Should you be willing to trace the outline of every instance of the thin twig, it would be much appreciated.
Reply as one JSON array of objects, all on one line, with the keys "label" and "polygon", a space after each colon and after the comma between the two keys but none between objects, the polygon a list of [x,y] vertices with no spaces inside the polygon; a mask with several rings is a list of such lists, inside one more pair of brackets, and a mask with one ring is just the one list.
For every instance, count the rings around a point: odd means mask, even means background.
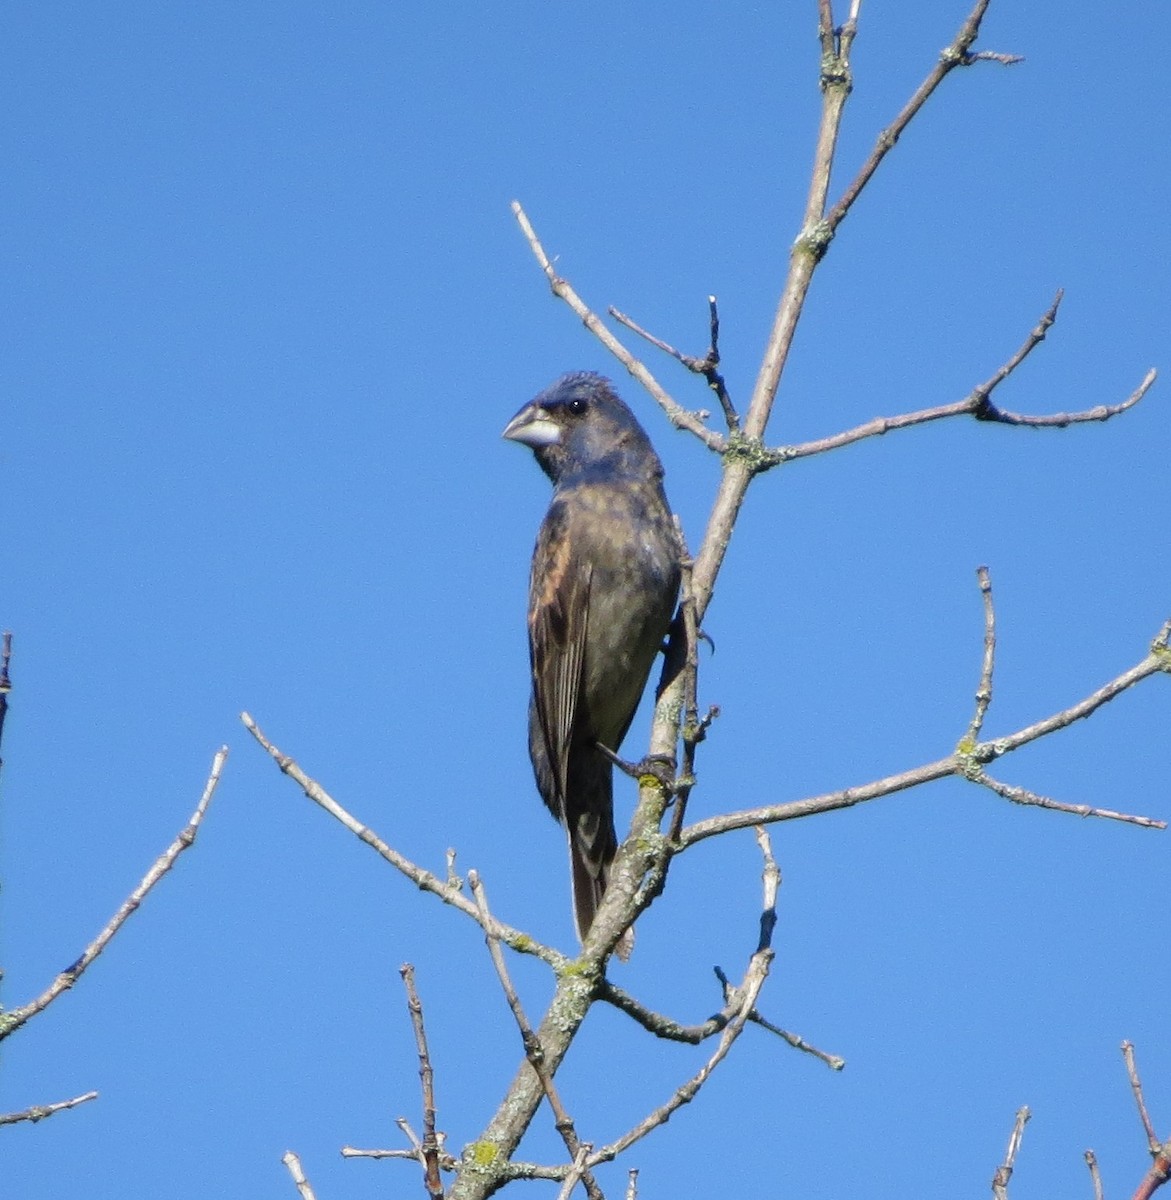
[{"label": "thin twig", "polygon": [[583,1143],[575,1155],[573,1164],[566,1176],[563,1185],[558,1193],[557,1200],[568,1200],[578,1182],[583,1180],[587,1169],[586,1164],[591,1147],[588,1143]]},{"label": "thin twig", "polygon": [[1154,1193],[1171,1179],[1171,1138],[1160,1149],[1152,1165],[1133,1195],[1132,1200],[1149,1200]]},{"label": "thin twig", "polygon": [[995,1200],[1008,1200],[1007,1188],[1013,1172],[1016,1157],[1022,1140],[1024,1127],[1031,1115],[1027,1106],[1023,1106],[1017,1113],[1012,1133],[1010,1137],[1004,1162],[997,1168],[992,1181],[992,1190]]},{"label": "thin twig", "polygon": [[400,968],[400,975],[404,981],[419,1060],[419,1071],[422,1095],[424,1133],[420,1147],[426,1190],[433,1200],[441,1200],[443,1193],[439,1164],[439,1145],[436,1135],[436,1114],[434,1092],[434,1074],[427,1042],[422,1007],[415,984],[414,966],[405,962]]},{"label": "thin twig", "polygon": [[709,313],[709,349],[705,360],[707,367],[703,372],[710,388],[716,395],[722,409],[729,432],[736,431],[740,428],[740,420],[727,388],[723,375],[716,369],[720,363],[719,342],[719,331],[720,327],[717,296],[708,295]]},{"label": "thin twig", "polygon": [[645,365],[630,353],[580,297],[569,282],[557,274],[532,225],[519,202],[513,200],[511,209],[536,259],[556,296],[566,302],[589,330],[644,388],[661,407],[673,425],[690,431],[714,451],[723,452],[725,441],[721,436],[705,426],[699,416],[682,408],[658,382]]},{"label": "thin twig", "polygon": [[718,344],[719,334],[718,302],[714,295],[709,295],[709,349],[703,358],[686,354],[652,334],[614,306],[608,306],[609,315],[663,352],[674,358],[692,373],[703,376],[720,404],[729,432],[734,433],[739,431],[740,421],[727,389],[726,382],[719,370],[720,357]]},{"label": "thin twig", "polygon": [[505,1182],[516,1180],[548,1180],[563,1183],[573,1168],[572,1164],[561,1164],[553,1166],[513,1159],[509,1159],[506,1163],[501,1164],[501,1180]]},{"label": "thin twig", "polygon": [[412,1149],[411,1153],[420,1164],[424,1165],[422,1141],[415,1132],[406,1117],[399,1117],[395,1119],[395,1124],[411,1143]]},{"label": "thin twig", "polygon": [[59,1112],[73,1108],[97,1098],[99,1094],[95,1089],[68,1100],[34,1106],[24,1110],[0,1115],[0,1126],[12,1124],[25,1121],[35,1123]]},{"label": "thin twig", "polygon": [[842,1071],[846,1065],[846,1059],[842,1056],[823,1051],[800,1036],[777,1026],[755,1010],[749,1015],[749,1020],[781,1038],[795,1049],[816,1058],[835,1071]]},{"label": "thin twig", "polygon": [[638,1192],[637,1183],[639,1172],[639,1168],[631,1168],[628,1172],[628,1179],[625,1200],[637,1200]]},{"label": "thin twig", "polygon": [[1114,405],[1099,405],[1087,410],[1070,413],[1061,413],[1042,415],[1030,415],[1017,413],[990,405],[983,410],[974,413],[977,419],[1011,425],[1039,428],[1064,428],[1074,424],[1108,420],[1130,409],[1143,398],[1157,379],[1157,371],[1151,367],[1137,387],[1126,400]]},{"label": "thin twig", "polygon": [[984,641],[980,681],[975,695],[976,706],[972,721],[969,726],[966,740],[974,746],[978,741],[992,697],[993,678],[996,643],[995,616],[989,569],[981,565],[977,570],[978,581],[983,601],[984,617]]},{"label": "thin twig", "polygon": [[[0,746],[2,744],[4,725],[9,703],[8,698],[12,688],[10,676],[10,665],[12,650],[12,631],[4,631],[0,639]],[[0,769],[3,765],[3,759],[0,755]]]},{"label": "thin twig", "polygon": [[[832,232],[837,228],[889,152],[915,116],[947,75],[957,67],[970,65],[987,57],[984,52],[972,53],[971,48],[977,37],[989,0],[978,0],[953,40],[941,53],[939,60],[891,124],[879,134],[871,154],[851,183],[825,218]],[[1013,56],[1006,56],[996,61],[1021,61]]]},{"label": "thin twig", "polygon": [[[705,839],[735,829],[807,817],[817,813],[847,808],[954,775],[987,785],[984,765],[1090,715],[1119,695],[1151,675],[1171,671],[1171,654],[1164,639],[1171,621],[1152,643],[1150,653],[1137,665],[1124,672],[1081,701],[1034,724],[1005,736],[960,749],[947,757],[861,785],[803,799],[718,815],[692,824],[681,831],[676,845],[681,851]],[[1101,816],[1157,829],[1166,828],[1166,822],[1150,818],[1137,818],[1103,809],[1088,809],[1081,806],[1068,806],[1061,809],[1079,815]],[[1056,808],[1057,801],[1040,805]]]},{"label": "thin twig", "polygon": [[[468,871],[468,882],[482,917],[488,949],[508,1004],[520,1032],[526,1056],[539,1079],[555,1119],[555,1127],[561,1135],[568,1153],[576,1165],[583,1145],[576,1131],[574,1123],[565,1108],[545,1063],[544,1051],[539,1038],[528,1021],[517,993],[512,983],[494,928],[495,924],[490,911],[483,883],[477,871]],[[580,1176],[591,1200],[601,1200],[602,1193],[591,1173],[584,1167]]]},{"label": "thin twig", "polygon": [[[349,1146],[343,1146],[340,1152],[343,1157],[352,1158],[391,1159],[400,1159],[414,1161],[419,1161],[419,1153],[413,1149],[362,1149]],[[446,1155],[446,1161],[443,1165],[444,1170],[454,1170],[455,1163],[450,1157]]]},{"label": "thin twig", "polygon": [[1125,1039],[1121,1044],[1121,1050],[1123,1055],[1129,1082],[1148,1143],[1148,1149],[1152,1155],[1157,1154],[1160,1144],[1146,1106],[1135,1058],[1133,1043]]},{"label": "thin twig", "polygon": [[1063,294],[1060,289],[1054,301],[1017,351],[987,380],[973,388],[962,400],[891,417],[878,417],[843,432],[803,443],[762,450],[761,469],[821,454],[894,431],[952,417],[970,416],[981,421],[1038,428],[1065,428],[1072,424],[1107,420],[1133,407],[1145,396],[1158,376],[1154,369],[1149,370],[1137,388],[1122,402],[1112,405],[1099,405],[1078,412],[1041,415],[1025,415],[1009,411],[992,403],[992,394],[1024,361],[1054,323]]},{"label": "thin twig", "polygon": [[1056,320],[1057,314],[1064,296],[1064,289],[1059,288],[1051,305],[1014,355],[988,380],[975,389],[969,398],[975,401],[974,412],[983,419],[993,419],[984,413],[984,409],[992,410],[991,397],[996,388],[1015,371],[1044,339]]},{"label": "thin twig", "polygon": [[1021,787],[1005,784],[980,771],[978,776],[972,776],[973,780],[1010,802],[1024,806],[1033,806],[1084,817],[1092,817],[1117,821],[1147,828],[1164,829],[1168,826],[1166,821],[1139,815],[1126,814],[1113,810],[1089,805],[1061,802]]},{"label": "thin twig", "polygon": [[[455,886],[420,867],[392,848],[372,830],[360,822],[302,770],[292,758],[282,753],[262,732],[248,713],[241,713],[241,720],[252,735],[274,760],[281,771],[298,784],[306,796],[336,819],[346,828],[423,891],[430,892],[484,926],[476,905],[457,890]],[[535,955],[559,972],[571,961],[558,952],[538,942],[530,936],[493,918],[496,935],[514,951]]]},{"label": "thin twig", "polygon": [[[1171,1179],[1171,1137],[1160,1143],[1146,1107],[1135,1058],[1133,1044],[1123,1040],[1122,1050],[1127,1070],[1128,1077],[1148,1143],[1148,1149],[1154,1161],[1134,1194],[1133,1200],[1148,1200],[1157,1190]],[[1170,621],[1160,636],[1165,647],[1167,630],[1171,627]]]},{"label": "thin twig", "polygon": [[1095,1153],[1092,1149],[1087,1149],[1084,1153],[1084,1158],[1090,1172],[1094,1195],[1094,1200],[1104,1200],[1103,1186]]},{"label": "thin twig", "polygon": [[114,915],[76,962],[63,971],[43,993],[28,1004],[0,1015],[0,1040],[8,1036],[70,989],[105,948],[162,877],[172,868],[181,854],[193,844],[206,811],[218,784],[229,751],[224,745],[216,754],[200,800],[187,825],[172,843],[156,860],[137,887],[133,890]]},{"label": "thin twig", "polygon": [[595,1152],[589,1159],[591,1165],[612,1160],[636,1142],[670,1119],[674,1112],[693,1099],[742,1033],[766,980],[773,956],[770,941],[776,918],[776,899],[780,878],[767,832],[763,828],[757,830],[757,839],[764,861],[762,880],[763,900],[762,904],[760,941],[751,959],[742,987],[737,989],[738,1009],[723,1031],[715,1051],[701,1069],[675,1091],[671,1097],[625,1134]]},{"label": "thin twig", "polygon": [[687,550],[681,523],[676,516],[676,534],[680,549],[681,596],[679,610],[684,636],[684,665],[682,679],[684,708],[682,734],[683,756],[677,783],[674,808],[668,838],[674,844],[683,825],[688,800],[695,776],[695,756],[697,747],[705,738],[710,721],[704,723],[699,720],[697,695],[699,662],[698,653],[699,634],[693,583],[693,560]]},{"label": "thin twig", "polygon": [[292,1151],[287,1151],[282,1157],[282,1161],[286,1167],[296,1186],[302,1200],[315,1200],[315,1194],[308,1180],[303,1171],[298,1155]]}]

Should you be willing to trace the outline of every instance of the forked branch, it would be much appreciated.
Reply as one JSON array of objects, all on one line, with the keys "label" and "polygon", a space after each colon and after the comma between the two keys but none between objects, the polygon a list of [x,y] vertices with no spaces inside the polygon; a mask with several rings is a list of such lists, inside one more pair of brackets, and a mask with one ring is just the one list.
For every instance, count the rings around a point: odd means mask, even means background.
[{"label": "forked branch", "polygon": [[[952,754],[918,767],[862,785],[803,799],[718,815],[684,827],[677,840],[680,851],[708,838],[735,829],[790,820],[865,803],[953,775],[979,784],[1014,802],[1165,830],[1164,820],[1087,805],[1066,804],[992,779],[985,771],[987,764],[1017,749],[1085,718],[1142,680],[1160,673],[1171,674],[1170,620],[1160,630],[1144,659],[1077,703],[1027,727],[992,740],[976,741],[969,731]],[[982,698],[985,689],[991,702],[991,653],[995,650],[990,585],[986,589],[982,580],[986,617],[985,653],[977,702],[977,714],[981,725],[988,706]]]}]

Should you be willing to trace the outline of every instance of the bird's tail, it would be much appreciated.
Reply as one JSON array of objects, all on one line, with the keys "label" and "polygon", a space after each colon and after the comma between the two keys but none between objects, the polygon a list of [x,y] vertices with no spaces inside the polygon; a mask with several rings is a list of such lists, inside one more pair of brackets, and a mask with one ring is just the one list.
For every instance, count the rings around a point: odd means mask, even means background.
[{"label": "bird's tail", "polygon": [[[575,923],[579,940],[584,940],[592,924],[606,889],[610,867],[617,851],[617,840],[612,820],[607,820],[597,813],[582,813],[568,831]],[[616,945],[616,952],[621,962],[629,959],[634,943],[634,930],[629,928]]]}]

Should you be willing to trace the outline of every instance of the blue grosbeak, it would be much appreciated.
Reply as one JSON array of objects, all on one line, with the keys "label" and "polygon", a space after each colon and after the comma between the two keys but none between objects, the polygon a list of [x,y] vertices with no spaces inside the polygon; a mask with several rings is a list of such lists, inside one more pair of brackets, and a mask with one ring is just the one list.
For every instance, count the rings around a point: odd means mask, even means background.
[{"label": "blue grosbeak", "polygon": [[528,617],[532,688],[529,710],[529,749],[538,788],[546,805],[567,830],[577,933],[584,940],[596,913],[617,848],[612,799],[612,765],[597,744],[617,752],[633,718],[655,658],[671,623],[680,581],[678,542],[664,490],[662,465],[643,429],[606,379],[584,371],[563,376],[519,411],[502,435],[529,446],[555,490],[538,535],[532,563]]}]

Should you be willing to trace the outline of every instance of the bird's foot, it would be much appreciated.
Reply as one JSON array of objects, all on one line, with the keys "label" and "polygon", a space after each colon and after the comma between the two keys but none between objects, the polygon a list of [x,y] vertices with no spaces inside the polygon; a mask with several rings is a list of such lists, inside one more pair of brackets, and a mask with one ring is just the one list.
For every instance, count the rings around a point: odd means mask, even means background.
[{"label": "bird's foot", "polygon": [[634,763],[627,761],[599,742],[596,747],[612,764],[629,777],[639,780],[649,776],[658,785],[669,792],[674,790],[676,769],[675,757],[668,755],[650,755]]}]

